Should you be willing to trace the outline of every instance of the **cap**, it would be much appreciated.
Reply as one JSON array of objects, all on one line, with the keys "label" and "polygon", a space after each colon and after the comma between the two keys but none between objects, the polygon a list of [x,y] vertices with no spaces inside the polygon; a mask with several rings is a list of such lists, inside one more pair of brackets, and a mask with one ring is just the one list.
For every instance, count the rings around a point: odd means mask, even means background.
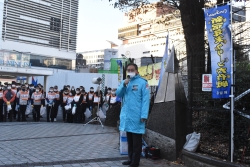
[{"label": "cap", "polygon": [[15,80],[14,82],[13,80],[11,84],[16,84]]},{"label": "cap", "polygon": [[90,89],[95,89],[92,87],[90,87]]}]

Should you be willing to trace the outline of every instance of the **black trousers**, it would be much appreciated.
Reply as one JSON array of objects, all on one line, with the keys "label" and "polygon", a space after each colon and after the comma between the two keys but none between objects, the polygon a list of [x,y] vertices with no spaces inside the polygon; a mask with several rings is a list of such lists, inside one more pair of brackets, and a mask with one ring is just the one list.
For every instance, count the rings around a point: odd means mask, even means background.
[{"label": "black trousers", "polygon": [[140,161],[141,154],[142,150],[142,134],[137,134],[129,132],[127,132],[128,148],[128,153],[129,161],[131,161],[131,165],[139,165]]},{"label": "black trousers", "polygon": [[87,103],[82,103],[81,107],[82,105],[81,110],[82,110],[81,114],[83,115],[81,115],[82,123],[86,122],[85,121],[85,114],[84,114],[87,108]]},{"label": "black trousers", "polygon": [[67,122],[69,123],[73,123],[73,116],[75,115],[72,115],[72,110],[71,109],[66,111],[67,113]]},{"label": "black trousers", "polygon": [[75,115],[74,116],[74,123],[81,123],[82,121],[82,105],[78,105],[80,106],[77,106]]},{"label": "black trousers", "polygon": [[15,108],[12,108],[13,112],[13,118],[16,119],[17,113],[16,109],[15,111],[16,106],[16,102],[14,102],[13,107]]},{"label": "black trousers", "polygon": [[[9,111],[9,113],[7,112],[7,105],[4,105],[4,122],[6,122],[6,119],[8,115],[9,121],[12,122],[12,119],[13,119],[13,111],[14,109],[13,109],[14,105],[11,105],[12,109]],[[8,114],[7,114],[8,113]]]},{"label": "black trousers", "polygon": [[26,121],[26,118],[25,114],[27,106],[28,105],[19,105],[19,112],[21,113],[18,113],[18,120],[20,120],[20,114],[22,118],[22,121]]},{"label": "black trousers", "polygon": [[59,102],[56,102],[54,105],[54,118],[57,118],[59,105],[60,105]]},{"label": "black trousers", "polygon": [[3,122],[3,117],[4,119],[3,115],[4,117],[3,110],[4,112],[3,106],[4,105],[0,105],[0,122]]},{"label": "black trousers", "polygon": [[34,105],[34,121],[37,121],[35,122],[40,121],[40,113],[41,105]]},{"label": "black trousers", "polygon": [[54,122],[54,106],[53,105],[51,106],[47,105],[47,122],[51,122],[49,121]]},{"label": "black trousers", "polygon": [[67,122],[67,117],[66,119],[67,114],[65,109],[63,105],[62,109],[63,113],[63,121],[66,122]]}]

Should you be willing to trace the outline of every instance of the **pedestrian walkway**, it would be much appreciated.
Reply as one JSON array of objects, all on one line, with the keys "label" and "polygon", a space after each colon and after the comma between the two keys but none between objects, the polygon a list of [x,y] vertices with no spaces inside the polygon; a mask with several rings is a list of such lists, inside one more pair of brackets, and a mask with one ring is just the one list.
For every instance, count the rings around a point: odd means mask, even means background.
[{"label": "pedestrian walkway", "polygon": [[[119,150],[119,134],[116,128],[108,127],[104,127],[104,129],[99,125],[88,125],[84,126],[81,124],[64,123],[58,122],[49,123],[45,122],[9,122],[5,123],[0,123],[0,166],[47,166],[63,167],[66,166],[87,166],[91,167],[108,166],[122,166],[121,161],[126,160],[128,156],[120,155]],[[169,162],[165,161],[153,161],[142,159],[140,166],[153,166],[157,167],[168,166]]]},{"label": "pedestrian walkway", "polygon": [[[69,164],[53,165],[43,166],[44,167],[127,167],[121,164],[122,161],[104,161],[102,162],[93,162],[87,163]],[[168,161],[162,160],[156,160],[142,159],[141,162],[140,167],[184,167],[186,166],[178,165],[177,165]],[[38,167],[37,165],[36,167]]]}]

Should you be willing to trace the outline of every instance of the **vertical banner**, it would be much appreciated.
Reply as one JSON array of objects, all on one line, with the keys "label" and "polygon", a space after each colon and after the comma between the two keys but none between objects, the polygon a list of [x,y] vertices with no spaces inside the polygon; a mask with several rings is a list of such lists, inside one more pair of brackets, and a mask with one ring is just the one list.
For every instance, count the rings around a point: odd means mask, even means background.
[{"label": "vertical banner", "polygon": [[167,65],[168,59],[168,45],[169,35],[167,35],[166,40],[166,42],[164,54],[162,60],[160,74],[158,85],[158,89],[160,86],[160,84],[164,73]]},{"label": "vertical banner", "polygon": [[118,68],[118,82],[119,86],[122,80],[123,69],[122,66],[122,60],[117,60]]},{"label": "vertical banner", "polygon": [[224,6],[221,6],[209,9],[205,9],[204,11],[206,23],[206,26],[211,55],[212,77],[212,98],[228,98],[230,94],[231,82],[230,78],[231,76],[231,61],[230,57],[231,53],[231,33],[229,28],[230,22],[230,8],[229,4]]}]

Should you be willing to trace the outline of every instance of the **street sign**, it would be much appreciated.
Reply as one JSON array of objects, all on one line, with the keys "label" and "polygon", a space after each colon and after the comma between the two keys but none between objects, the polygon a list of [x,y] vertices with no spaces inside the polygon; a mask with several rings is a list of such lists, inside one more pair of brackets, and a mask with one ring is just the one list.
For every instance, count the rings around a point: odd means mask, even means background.
[{"label": "street sign", "polygon": [[212,91],[212,74],[203,74],[202,77],[202,91]]}]

